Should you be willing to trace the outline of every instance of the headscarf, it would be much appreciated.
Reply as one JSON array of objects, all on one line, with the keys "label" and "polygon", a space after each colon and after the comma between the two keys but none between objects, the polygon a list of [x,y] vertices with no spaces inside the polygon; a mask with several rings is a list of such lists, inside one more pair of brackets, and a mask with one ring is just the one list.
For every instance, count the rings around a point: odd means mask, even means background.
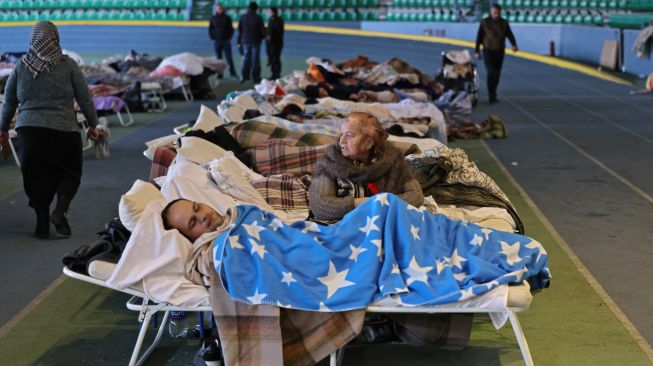
[{"label": "headscarf", "polygon": [[35,78],[41,73],[50,71],[51,68],[61,62],[64,58],[60,44],[60,40],[58,31],[56,27],[52,22],[46,21],[42,21],[35,24],[31,33],[29,49],[27,53],[22,59],[22,61]]}]

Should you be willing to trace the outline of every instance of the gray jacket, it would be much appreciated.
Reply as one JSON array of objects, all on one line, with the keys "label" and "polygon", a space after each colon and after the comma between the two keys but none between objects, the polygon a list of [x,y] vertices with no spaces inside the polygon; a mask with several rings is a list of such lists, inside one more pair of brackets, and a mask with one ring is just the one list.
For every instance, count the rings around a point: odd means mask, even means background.
[{"label": "gray jacket", "polygon": [[79,131],[74,105],[74,100],[76,100],[90,127],[95,128],[98,122],[96,113],[86,80],[79,67],[72,59],[66,57],[63,61],[56,65],[48,72],[39,74],[36,79],[22,62],[18,62],[16,67],[10,75],[5,88],[5,99],[0,118],[0,131],[5,132],[9,130],[9,125],[17,109],[19,110],[16,127],[43,127],[63,131]]},{"label": "gray jacket", "polygon": [[316,163],[309,192],[309,202],[311,210],[317,219],[331,221],[340,219],[355,208],[354,195],[342,195],[338,188],[338,180],[347,180],[359,184],[376,183],[380,192],[388,192],[396,194],[401,198],[411,204],[418,207],[422,205],[424,197],[419,183],[414,177],[411,167],[405,160],[399,150],[387,144],[383,156],[377,157],[375,161],[365,166],[360,166],[343,156],[340,149],[337,145],[328,146],[325,156]]}]

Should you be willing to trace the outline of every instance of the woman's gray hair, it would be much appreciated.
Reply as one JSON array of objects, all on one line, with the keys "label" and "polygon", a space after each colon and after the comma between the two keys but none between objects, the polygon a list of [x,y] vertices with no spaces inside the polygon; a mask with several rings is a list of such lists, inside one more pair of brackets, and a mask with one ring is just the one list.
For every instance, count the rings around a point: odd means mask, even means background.
[{"label": "woman's gray hair", "polygon": [[347,118],[348,123],[355,122],[359,126],[360,130],[363,135],[365,140],[372,143],[370,150],[371,154],[371,157],[379,157],[383,155],[385,151],[385,143],[389,136],[376,117],[368,113],[362,112],[352,112]]}]

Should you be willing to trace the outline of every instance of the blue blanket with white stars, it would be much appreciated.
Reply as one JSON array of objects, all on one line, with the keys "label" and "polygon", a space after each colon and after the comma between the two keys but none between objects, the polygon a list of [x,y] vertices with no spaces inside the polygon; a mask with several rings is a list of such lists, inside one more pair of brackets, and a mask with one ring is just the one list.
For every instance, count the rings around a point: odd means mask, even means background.
[{"label": "blue blanket with white stars", "polygon": [[364,308],[390,294],[397,294],[405,307],[462,301],[504,284],[515,283],[528,279],[532,287],[547,288],[550,277],[547,254],[540,243],[526,236],[487,229],[468,222],[452,220],[443,215],[430,213],[424,208],[415,208],[393,194],[376,194],[336,223],[328,227],[302,220],[287,226],[273,214],[252,206],[238,206],[233,209],[234,223],[215,239],[213,249],[215,269],[231,299],[251,304],[271,304],[283,307],[319,311],[342,311]]}]

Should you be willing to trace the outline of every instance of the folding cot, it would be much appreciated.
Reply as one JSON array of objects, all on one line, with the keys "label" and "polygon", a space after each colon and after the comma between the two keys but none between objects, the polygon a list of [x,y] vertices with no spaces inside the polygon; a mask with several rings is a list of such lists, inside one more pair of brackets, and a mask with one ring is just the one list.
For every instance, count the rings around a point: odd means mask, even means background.
[{"label": "folding cot", "polygon": [[[160,343],[162,337],[169,319],[170,311],[205,312],[212,312],[212,308],[208,306],[191,307],[175,306],[165,303],[152,303],[146,294],[139,288],[130,287],[118,291],[132,295],[125,306],[130,310],[139,312],[138,320],[141,324],[137,339],[129,362],[130,366],[141,365]],[[419,307],[371,306],[367,308],[367,312],[374,313],[399,313],[422,314],[451,313],[480,313],[492,314],[502,313],[507,315],[509,319],[523,358],[527,366],[534,365],[527,342],[516,313],[529,309],[531,298],[528,285],[510,287],[510,292],[514,291],[516,296],[509,296],[508,306],[504,307],[463,306],[458,303],[446,304],[427,307]],[[66,276],[89,283],[112,289],[106,282],[115,266],[111,263],[96,261],[89,264],[89,275],[80,274],[64,267],[63,272]],[[165,312],[155,338],[152,343],[143,354],[139,357],[150,322],[155,315],[160,312]],[[330,355],[330,365],[335,366],[341,363],[344,353],[344,348]]]}]

